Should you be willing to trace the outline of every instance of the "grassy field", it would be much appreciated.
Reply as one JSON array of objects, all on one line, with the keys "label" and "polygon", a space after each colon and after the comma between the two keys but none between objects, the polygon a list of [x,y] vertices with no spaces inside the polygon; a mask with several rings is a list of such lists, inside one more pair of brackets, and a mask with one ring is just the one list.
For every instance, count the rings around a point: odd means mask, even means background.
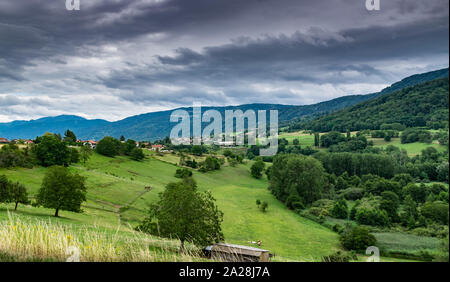
[{"label": "grassy field", "polygon": [[[330,254],[339,249],[338,235],[316,223],[301,217],[288,209],[273,197],[267,189],[267,179],[256,180],[249,175],[250,163],[235,167],[225,166],[219,171],[204,174],[193,172],[200,190],[211,190],[219,207],[224,213],[223,231],[227,242],[248,245],[250,241],[262,240],[262,247],[275,254],[275,260],[317,261],[322,256]],[[22,216],[49,220],[57,220],[65,224],[71,224],[84,227],[86,225],[115,230],[119,227],[128,233],[143,217],[149,203],[154,202],[167,183],[179,180],[173,176],[177,167],[170,163],[176,161],[175,156],[168,155],[160,160],[150,156],[142,162],[136,162],[124,157],[108,158],[95,154],[86,165],[75,165],[70,169],[87,177],[88,193],[88,200],[83,206],[84,213],[78,214],[62,211],[60,219],[52,219],[53,210],[20,206],[18,214]],[[24,183],[32,196],[38,191],[46,168],[35,168],[33,169],[1,169],[0,174],[6,174],[10,179]],[[268,211],[264,213],[257,209],[256,198],[269,203]],[[0,220],[5,220],[6,209],[5,205],[0,205]]]},{"label": "grassy field", "polygon": [[381,252],[390,253],[397,253],[417,255],[422,251],[425,251],[432,254],[440,252],[441,245],[440,247],[441,241],[437,238],[412,235],[413,234],[391,233],[373,233],[377,240],[377,246],[380,248]]},{"label": "grassy field", "polygon": [[384,139],[380,138],[368,138],[368,141],[373,141],[374,145],[374,147],[385,147],[389,145],[392,145],[400,148],[401,149],[405,149],[408,153],[409,156],[412,156],[420,154],[422,150],[427,148],[428,147],[432,147],[436,148],[439,152],[444,152],[446,148],[447,147],[436,143],[421,143],[419,142],[403,144],[400,142],[400,138],[393,138],[390,142],[386,142]]},{"label": "grassy field", "polygon": [[[381,138],[375,138],[367,137],[367,141],[373,141],[375,147],[385,147],[391,145],[398,147],[407,151],[409,156],[414,156],[420,154],[422,150],[428,147],[432,147],[436,148],[440,152],[446,151],[446,146],[440,145],[435,141],[429,144],[427,143],[422,143],[418,142],[405,144],[401,144],[400,138],[394,138],[388,142]],[[292,145],[294,139],[298,139],[301,146],[305,147],[309,146],[314,147],[314,135],[300,131],[299,132],[281,133],[278,138],[284,138]],[[356,135],[356,132],[351,132],[352,137]],[[321,136],[326,133],[320,133]],[[430,132],[434,132],[431,129]]]}]

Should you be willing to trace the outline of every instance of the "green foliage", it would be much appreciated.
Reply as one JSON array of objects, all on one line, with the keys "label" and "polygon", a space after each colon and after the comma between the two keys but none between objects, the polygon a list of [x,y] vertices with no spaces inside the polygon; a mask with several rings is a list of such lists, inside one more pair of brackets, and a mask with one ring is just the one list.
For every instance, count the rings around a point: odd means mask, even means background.
[{"label": "green foliage", "polygon": [[38,143],[35,145],[33,150],[35,154],[39,164],[46,167],[50,166],[59,165],[67,166],[71,163],[72,159],[72,152],[63,141],[62,141],[56,136],[52,134],[48,134],[38,138]]},{"label": "green foliage", "polygon": [[398,196],[398,195],[391,191],[385,191],[381,193],[381,195],[382,199],[380,203],[380,209],[385,210],[387,213],[391,221],[397,221],[398,219],[398,214],[397,212],[400,204],[400,200]]},{"label": "green foliage", "polygon": [[25,204],[29,204],[30,202],[28,198],[28,195],[27,190],[24,185],[19,183],[20,182],[13,182],[15,183],[10,183],[10,201],[14,203],[15,203],[15,209],[16,211],[19,203]]},{"label": "green foliage", "polygon": [[96,148],[97,153],[98,153],[105,156],[112,157],[119,155],[121,151],[122,143],[118,140],[112,137],[107,136],[100,140],[97,145]]},{"label": "green foliage", "polygon": [[132,160],[139,161],[143,160],[145,157],[145,156],[142,149],[136,147],[132,149],[130,153],[130,156]]},{"label": "green foliage", "polygon": [[307,157],[300,155],[283,154],[275,156],[270,175],[270,186],[269,188],[276,197],[284,203],[290,194],[296,194],[302,199],[304,204],[310,204],[316,200],[320,199],[323,186],[326,180],[324,170],[321,164],[315,159],[311,157]]},{"label": "green foliage", "polygon": [[260,178],[264,175],[263,174],[265,167],[265,163],[261,160],[263,159],[258,159],[251,167],[251,173],[252,177],[259,179]]},{"label": "green foliage", "polygon": [[390,222],[387,212],[384,210],[380,210],[372,208],[364,208],[366,207],[357,209],[356,216],[355,214],[355,219],[359,224],[377,226],[388,226]]},{"label": "green foliage", "polygon": [[184,178],[193,176],[192,175],[192,171],[189,169],[185,168],[181,168],[176,170],[175,177],[180,178]]},{"label": "green foliage", "polygon": [[432,137],[431,133],[427,130],[413,128],[409,128],[402,132],[401,137],[401,144],[418,142],[427,143],[431,143],[432,141]]},{"label": "green foliage", "polygon": [[348,250],[363,251],[368,247],[376,244],[375,236],[371,234],[369,230],[365,227],[359,226],[354,227],[354,228],[344,231],[340,239],[342,244],[344,248]]},{"label": "green foliage", "polygon": [[314,158],[318,159],[322,164],[326,171],[331,174],[340,175],[346,172],[351,176],[356,175],[360,177],[368,174],[372,174],[387,178],[392,178],[398,169],[395,160],[391,157],[392,156],[366,153],[356,154],[347,152],[341,153],[335,153],[319,152],[314,154]]},{"label": "green foliage", "polygon": [[420,209],[420,214],[424,216],[426,218],[430,219],[435,222],[446,225],[450,224],[449,223],[449,204],[438,201],[434,201],[436,202],[428,202],[423,205]]},{"label": "green foliage", "polygon": [[21,167],[32,168],[34,160],[32,155],[30,153],[28,147],[22,150],[17,146],[12,144],[8,144],[0,147],[0,168]]},{"label": "green foliage", "polygon": [[86,144],[87,145],[82,145],[80,148],[80,157],[84,164],[89,160],[93,153],[93,150],[90,145]]},{"label": "green foliage", "polygon": [[355,253],[351,252],[348,252],[338,251],[330,255],[322,257],[322,262],[349,262],[355,260],[357,260],[357,256]]},{"label": "green foliage", "polygon": [[348,206],[346,200],[342,197],[341,197],[336,201],[335,202],[333,208],[331,212],[332,216],[336,218],[343,219],[347,219],[348,217]]},{"label": "green foliage", "polygon": [[413,86],[390,94],[383,95],[375,99],[367,101],[306,123],[301,127],[320,132],[327,132],[333,130],[343,132],[347,130],[356,131],[367,129],[380,129],[383,124],[385,129],[387,124],[400,124],[407,127],[427,126],[427,122],[434,121],[439,122],[437,127],[444,128],[448,126],[449,104],[449,81],[447,77]]},{"label": "green foliage", "polygon": [[124,143],[122,143],[122,151],[124,154],[129,156],[132,155],[133,150],[137,148],[136,143],[136,141],[131,139],[129,139]]},{"label": "green foliage", "polygon": [[191,242],[199,246],[205,246],[209,244],[222,241],[224,239],[220,224],[223,220],[223,214],[216,206],[215,201],[210,192],[198,192],[196,182],[190,178],[185,178],[180,182],[167,184],[165,192],[160,193],[158,203],[151,205],[148,216],[137,229],[148,233],[168,238],[178,238],[181,242],[181,250],[184,250],[184,241]]},{"label": "green foliage", "polygon": [[206,172],[215,170],[219,170],[221,166],[220,161],[218,158],[211,156],[207,156],[209,157],[206,157],[205,161],[201,163],[200,171],[202,172]]},{"label": "green foliage", "polygon": [[323,135],[320,138],[320,146],[323,147],[327,148],[333,145],[337,144],[346,140],[345,136],[339,132],[334,131]]},{"label": "green foliage", "polygon": [[48,169],[45,175],[40,189],[37,195],[37,203],[47,208],[55,208],[55,217],[58,217],[59,210],[65,210],[75,212],[81,212],[81,203],[86,201],[86,193],[85,178],[77,174],[72,174],[67,168],[60,166],[53,166]]},{"label": "green foliage", "polygon": [[77,138],[74,132],[73,132],[68,129],[67,129],[64,134],[64,141],[69,143],[71,144],[75,144],[77,140]]}]

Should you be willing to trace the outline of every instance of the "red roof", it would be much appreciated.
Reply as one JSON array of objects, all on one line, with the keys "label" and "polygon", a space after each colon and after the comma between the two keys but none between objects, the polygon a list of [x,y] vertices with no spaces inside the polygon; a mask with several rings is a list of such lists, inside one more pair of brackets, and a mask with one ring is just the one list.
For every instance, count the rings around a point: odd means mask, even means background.
[{"label": "red roof", "polygon": [[152,145],[152,148],[162,148],[165,146],[161,145]]},{"label": "red roof", "polygon": [[0,142],[5,143],[9,143],[8,139],[4,138],[0,138]]}]

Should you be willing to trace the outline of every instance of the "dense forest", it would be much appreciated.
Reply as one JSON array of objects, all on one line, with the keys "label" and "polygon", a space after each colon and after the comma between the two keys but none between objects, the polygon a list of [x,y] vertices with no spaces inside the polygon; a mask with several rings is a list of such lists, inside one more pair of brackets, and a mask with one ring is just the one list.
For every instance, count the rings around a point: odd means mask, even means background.
[{"label": "dense forest", "polygon": [[357,131],[367,129],[381,129],[387,125],[392,124],[400,124],[407,127],[412,127],[427,126],[435,129],[448,127],[449,103],[449,79],[446,77],[407,88],[388,95],[384,95],[373,100],[367,101],[351,107],[314,120],[292,125],[290,129],[297,129],[301,128],[308,129],[318,132],[335,131],[345,132],[346,131]]}]

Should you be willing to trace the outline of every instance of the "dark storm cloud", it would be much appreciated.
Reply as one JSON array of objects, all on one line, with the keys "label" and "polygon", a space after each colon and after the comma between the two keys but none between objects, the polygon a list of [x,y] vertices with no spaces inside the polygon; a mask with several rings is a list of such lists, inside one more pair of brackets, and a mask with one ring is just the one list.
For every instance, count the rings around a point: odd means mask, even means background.
[{"label": "dark storm cloud", "polygon": [[[111,118],[127,116],[126,107],[112,108],[108,101],[122,101],[145,105],[189,105],[194,99],[210,103],[281,102],[302,104],[327,99],[350,89],[363,92],[392,82],[414,72],[426,71],[449,65],[442,58],[448,58],[448,0],[417,1],[413,0],[381,0],[381,12],[367,12],[363,0],[335,0],[331,1],[301,0],[81,0],[81,11],[65,11],[64,0],[15,0],[0,0],[0,95],[29,95],[30,99],[13,109],[18,116],[23,105],[23,115],[27,115],[26,106],[42,94],[49,98],[39,105],[51,111],[69,109],[65,104],[51,102],[51,98],[76,97],[81,101],[92,101],[81,97],[95,94],[105,99],[96,99],[113,112]],[[80,105],[80,111],[93,111],[85,115],[95,115],[92,107]],[[6,112],[5,108],[8,103],[4,98],[0,103],[3,107],[0,116]],[[399,64],[398,70],[392,70],[392,64]]]},{"label": "dark storm cloud", "polygon": [[[442,18],[435,21],[426,21],[390,27],[373,27],[347,30],[337,33],[330,33],[315,27],[306,33],[297,32],[291,36],[282,35],[278,36],[269,36],[257,39],[242,38],[235,41],[231,44],[204,48],[202,52],[197,52],[187,48],[176,49],[176,56],[159,56],[158,60],[164,65],[177,67],[166,72],[154,74],[152,70],[140,69],[135,73],[129,71],[116,73],[105,80],[106,85],[113,88],[133,87],[144,83],[161,82],[196,82],[212,85],[224,86],[232,82],[243,80],[250,82],[284,80],[293,81],[323,83],[332,81],[336,83],[350,82],[361,79],[361,75],[355,78],[342,76],[342,72],[354,71],[375,81],[382,81],[386,79],[385,74],[369,63],[387,61],[393,59],[419,58],[431,54],[444,56],[448,54],[448,29],[446,19]],[[127,99],[143,100],[141,96],[127,95]],[[330,78],[327,74],[335,74]]]}]

